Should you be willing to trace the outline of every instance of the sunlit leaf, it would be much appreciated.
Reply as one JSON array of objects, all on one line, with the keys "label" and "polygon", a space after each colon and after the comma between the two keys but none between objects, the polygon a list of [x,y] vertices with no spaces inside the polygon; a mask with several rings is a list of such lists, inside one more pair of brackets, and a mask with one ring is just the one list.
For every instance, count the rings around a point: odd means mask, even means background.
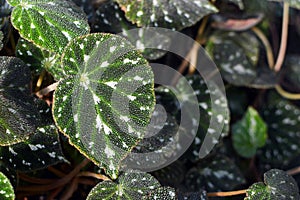
[{"label": "sunlit leaf", "polygon": [[8,178],[1,172],[0,173],[0,199],[3,200],[14,200],[15,198],[15,196],[13,188]]},{"label": "sunlit leaf", "polygon": [[148,195],[156,189],[160,187],[159,182],[149,174],[145,173],[124,173],[115,181],[117,182],[105,181],[100,183],[94,187],[88,195],[87,200],[97,200],[101,199],[114,200],[118,199],[121,200],[125,199],[130,200],[135,200],[140,199],[144,196]]},{"label": "sunlit leaf", "polygon": [[240,170],[234,162],[228,158],[224,156],[219,156],[219,155],[209,159],[205,161],[201,161],[198,165],[190,170],[186,176],[185,181],[185,185],[188,186],[189,191],[193,191],[195,192],[200,190],[204,188],[206,190],[211,192],[232,190],[236,187],[240,185],[245,183],[245,179],[242,174]]},{"label": "sunlit leaf", "polygon": [[29,86],[31,76],[29,68],[19,59],[11,57],[0,57],[0,102],[0,145],[8,145],[17,143],[27,139],[28,135],[32,134],[36,129],[38,125],[38,118],[39,114],[37,110],[34,106],[33,99],[30,95],[30,91]]},{"label": "sunlit leaf", "polygon": [[257,148],[263,147],[265,145],[267,137],[267,127],[265,123],[258,113],[254,108],[250,107],[249,107],[246,113],[242,119],[234,124],[232,127],[232,135],[233,145],[235,149],[238,154],[244,157],[249,158],[255,155]]},{"label": "sunlit leaf", "polygon": [[27,66],[29,66],[34,72],[39,73],[44,69],[51,73],[53,75],[54,79],[59,80],[63,78],[62,68],[60,64],[60,59],[59,55],[50,52],[46,50],[43,50],[38,47],[32,43],[24,39],[20,38],[16,47],[16,55],[25,62]]},{"label": "sunlit leaf", "polygon": [[68,46],[63,54],[62,63],[65,75],[69,77],[61,81],[54,95],[53,113],[56,123],[62,132],[68,136],[72,144],[97,164],[104,168],[109,175],[113,178],[117,178],[118,170],[120,162],[138,142],[143,136],[145,129],[149,122],[151,113],[154,107],[153,81],[153,73],[147,62],[134,48],[130,43],[121,37],[108,34],[97,33],[78,38],[72,41]]},{"label": "sunlit leaf", "polygon": [[176,200],[176,193],[174,188],[168,187],[161,187],[156,189],[152,191],[151,191],[150,195],[146,196],[145,196],[141,199],[146,200],[154,200],[152,199],[159,200]]},{"label": "sunlit leaf", "polygon": [[192,25],[199,21],[203,17],[211,13],[217,12],[217,10],[209,1],[205,0],[184,1],[178,0],[173,1],[169,2],[168,0],[153,0],[142,1],[136,0],[132,1],[126,0],[115,0],[121,7],[125,12],[127,18],[131,21],[139,26],[149,26],[169,28],[174,28],[178,30]]},{"label": "sunlit leaf", "polygon": [[11,21],[13,25],[19,32],[22,37],[47,50],[58,53],[62,52],[64,48],[71,39],[89,33],[89,26],[85,14],[75,4],[70,1],[52,0],[35,1],[29,0],[7,0],[14,8],[11,17]]},{"label": "sunlit leaf", "polygon": [[249,86],[255,79],[257,75],[256,69],[256,65],[259,57],[259,45],[258,41],[256,37],[247,32],[240,33],[230,32],[217,32],[210,37],[209,42],[206,48],[213,58],[216,64],[220,69],[223,78],[230,83],[237,86]]},{"label": "sunlit leaf", "polygon": [[293,199],[298,199],[300,198],[298,185],[294,179],[284,171],[276,169],[272,169],[264,174],[264,183],[261,182],[253,184],[247,191],[247,196],[244,200],[266,200],[264,199],[271,200],[276,199],[281,200],[288,199],[292,200]]}]

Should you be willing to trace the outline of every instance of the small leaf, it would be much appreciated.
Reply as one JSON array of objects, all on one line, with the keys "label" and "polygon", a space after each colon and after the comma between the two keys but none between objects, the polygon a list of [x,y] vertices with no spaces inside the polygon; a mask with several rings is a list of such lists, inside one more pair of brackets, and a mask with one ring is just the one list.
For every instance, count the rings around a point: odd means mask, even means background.
[{"label": "small leaf", "polygon": [[237,153],[242,156],[248,158],[250,158],[255,155],[257,148],[263,147],[265,145],[267,137],[267,127],[265,123],[256,110],[251,107],[249,107],[246,113],[242,119],[234,124],[232,128],[232,133],[233,145]]},{"label": "small leaf", "polygon": [[207,15],[213,13],[218,11],[209,1],[205,0],[183,1],[179,0],[175,0],[170,2],[167,0],[158,0],[150,1],[152,0],[142,1],[136,0],[132,1],[126,0],[114,0],[118,2],[125,14],[128,19],[139,26],[149,26],[169,28],[173,28],[179,30],[192,25],[199,21],[202,18]]},{"label": "small leaf", "polygon": [[159,200],[176,200],[176,193],[174,188],[168,187],[161,187],[156,189],[152,191],[151,191],[150,195],[146,196],[143,197],[142,200],[154,200],[152,199]]},{"label": "small leaf", "polygon": [[140,199],[144,196],[149,195],[155,189],[160,187],[159,182],[149,174],[145,173],[124,173],[115,181],[117,182],[105,181],[100,183],[94,187],[88,195],[87,200],[100,200],[98,199],[114,200],[118,199],[123,200],[123,199],[134,200]]},{"label": "small leaf", "polygon": [[33,97],[29,96],[30,92],[29,86],[30,80],[30,71],[28,67],[19,59],[11,57],[0,57],[0,75],[1,73],[0,80],[0,146],[14,144],[26,140],[29,135],[33,133],[38,125],[39,114],[37,110],[34,106]]},{"label": "small leaf", "polygon": [[217,32],[209,38],[209,42],[206,48],[219,68],[220,68],[221,74],[224,79],[230,83],[237,86],[249,86],[255,79],[257,75],[256,69],[256,65],[259,57],[259,44],[257,38],[247,32],[240,33],[230,32]]},{"label": "small leaf", "polygon": [[247,196],[244,200],[269,199],[271,200],[274,199],[282,200],[287,199],[291,200],[294,199],[298,199],[300,198],[298,186],[295,180],[289,175],[285,172],[281,170],[276,169],[272,169],[264,174],[264,183],[256,183],[251,186],[250,187],[247,191]]},{"label": "small leaf", "polygon": [[26,65],[30,67],[32,71],[39,73],[44,69],[51,73],[53,76],[55,80],[59,80],[63,78],[64,76],[62,72],[62,68],[60,64],[60,59],[58,55],[54,53],[52,53],[46,50],[41,49],[32,43],[24,39],[20,38],[17,44],[16,49],[16,55],[26,63]]},{"label": "small leaf", "polygon": [[154,106],[154,98],[153,89],[154,83],[153,72],[145,59],[134,48],[130,43],[121,37],[109,34],[96,33],[77,38],[70,43],[63,54],[62,63],[65,75],[68,77],[61,81],[56,90],[54,96],[53,113],[56,123],[60,130],[70,138],[70,142],[84,154],[105,170],[113,179],[117,178],[118,170],[120,162],[124,158],[143,136],[144,130],[148,124],[150,119],[150,114],[153,110]]},{"label": "small leaf", "polygon": [[15,196],[13,188],[8,178],[1,172],[0,173],[0,199],[3,200],[14,200],[15,198]]},{"label": "small leaf", "polygon": [[73,3],[71,1],[51,0],[36,1],[28,0],[7,0],[14,8],[11,17],[11,21],[13,25],[19,32],[22,37],[47,50],[57,53],[61,53],[69,41],[73,38],[90,33],[89,32],[89,26],[87,22],[85,14]]},{"label": "small leaf", "polygon": [[297,0],[267,0],[270,1],[285,2],[289,3],[289,6],[297,9],[300,9],[300,2]]},{"label": "small leaf", "polygon": [[274,167],[281,167],[288,164],[289,162],[300,154],[300,109],[288,101],[284,99],[277,94],[273,93],[270,93],[266,101],[266,106],[263,107],[262,112],[262,116],[268,126],[268,138],[265,147],[259,150],[258,153],[260,160],[264,163],[270,165]]},{"label": "small leaf", "polygon": [[60,145],[60,142],[58,138],[57,128],[52,125],[38,128],[35,134],[31,136],[28,140],[8,147],[1,147],[0,154],[6,166],[9,166],[10,168],[25,172],[40,169],[65,161],[62,152]]},{"label": "small leaf", "polygon": [[226,157],[222,155],[218,155],[202,161],[195,167],[190,170],[187,174],[185,180],[185,184],[188,190],[195,192],[200,191],[204,188],[206,190],[210,192],[225,191],[232,190],[241,185],[245,183],[245,179],[242,174],[240,170],[233,161]]}]

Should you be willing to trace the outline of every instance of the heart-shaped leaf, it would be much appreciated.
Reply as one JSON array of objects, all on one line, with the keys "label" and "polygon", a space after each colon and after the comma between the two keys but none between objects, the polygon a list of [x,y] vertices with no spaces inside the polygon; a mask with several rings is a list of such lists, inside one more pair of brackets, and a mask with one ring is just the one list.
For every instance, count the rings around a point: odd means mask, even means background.
[{"label": "heart-shaped leaf", "polygon": [[57,128],[52,125],[48,126],[45,126],[37,129],[36,133],[34,135],[30,136],[29,140],[7,147],[2,147],[0,151],[1,158],[3,158],[5,165],[13,169],[17,169],[17,170],[26,172],[29,171],[41,169],[46,167],[52,165],[65,161],[62,152],[60,145],[60,142],[58,138]]},{"label": "heart-shaped leaf", "polygon": [[245,183],[245,179],[239,169],[233,161],[226,157],[222,155],[218,155],[201,162],[195,167],[190,170],[187,174],[185,180],[185,185],[188,186],[189,191],[193,191],[195,192],[200,190],[201,188],[211,192],[222,191],[232,190],[236,187]]},{"label": "heart-shaped leaf", "polygon": [[271,93],[267,98],[266,102],[266,106],[262,109],[262,116],[268,126],[268,138],[265,147],[259,150],[259,156],[261,161],[274,167],[281,167],[288,164],[291,160],[300,154],[300,109],[286,100],[278,96],[277,94]]},{"label": "heart-shaped leaf", "polygon": [[0,199],[3,200],[14,200],[15,198],[15,196],[13,188],[8,178],[1,172],[0,173]]},{"label": "heart-shaped leaf", "polygon": [[88,195],[87,200],[93,200],[104,199],[111,200],[122,199],[135,200],[140,199],[144,196],[148,195],[157,188],[161,187],[160,186],[159,182],[153,177],[149,174],[145,173],[125,173],[120,175],[116,182],[106,181],[100,183],[94,187]]},{"label": "heart-shaped leaf", "polygon": [[0,80],[0,145],[8,145],[17,143],[26,140],[29,135],[35,132],[36,128],[38,125],[38,121],[37,121],[39,114],[37,110],[34,105],[33,97],[29,96],[30,92],[29,85],[31,76],[29,68],[23,63],[20,59],[11,57],[0,57],[0,75],[1,73]]},{"label": "heart-shaped leaf", "polygon": [[297,8],[295,9],[300,9],[300,2],[297,0],[268,0],[270,1],[285,2],[289,3],[290,7]]},{"label": "heart-shaped leaf", "polygon": [[272,169],[264,174],[264,183],[256,183],[251,186],[250,187],[247,191],[247,198],[246,196],[245,200],[269,199],[271,200],[274,199],[283,199],[300,199],[299,190],[298,186],[295,180],[289,175],[285,172],[281,170],[276,169]]},{"label": "heart-shaped leaf", "polygon": [[11,17],[11,21],[13,25],[19,32],[22,37],[47,50],[57,53],[61,53],[69,41],[73,38],[90,33],[89,32],[89,26],[85,15],[82,10],[77,7],[72,1],[50,0],[36,1],[28,0],[7,0],[14,8]]},{"label": "heart-shaped leaf", "polygon": [[232,128],[232,135],[233,145],[235,149],[238,154],[244,157],[249,158],[255,155],[256,153],[257,148],[263,147],[265,145],[267,137],[267,127],[265,123],[258,113],[254,108],[250,107],[249,107],[246,113],[242,119],[234,124]]},{"label": "heart-shaped leaf", "polygon": [[259,57],[259,45],[258,40],[254,36],[247,32],[240,33],[230,32],[217,32],[210,37],[208,44],[206,48],[210,54],[217,65],[220,69],[222,76],[228,82],[237,86],[246,86],[250,85],[255,79],[257,75],[256,69],[256,65]]},{"label": "heart-shaped leaf", "polygon": [[67,47],[63,55],[62,62],[64,73],[69,77],[61,81],[54,95],[53,113],[56,123],[62,132],[68,136],[72,144],[97,164],[106,169],[106,171],[113,179],[117,178],[118,170],[120,162],[138,142],[143,136],[145,129],[149,122],[150,118],[150,114],[153,110],[154,106],[153,81],[153,73],[147,62],[134,48],[129,42],[118,36],[98,33],[85,36],[73,40]]},{"label": "heart-shaped leaf", "polygon": [[159,200],[176,200],[176,193],[174,188],[168,187],[161,187],[156,189],[152,191],[151,191],[150,195],[146,196],[145,196],[141,199],[146,200],[154,200],[152,199]]},{"label": "heart-shaped leaf", "polygon": [[60,59],[58,55],[54,53],[52,53],[46,50],[41,49],[32,43],[24,39],[20,38],[16,47],[16,55],[26,63],[26,65],[30,67],[32,71],[39,73],[44,69],[51,73],[53,76],[55,80],[59,80],[63,78],[64,74],[63,76],[62,69],[60,63]]},{"label": "heart-shaped leaf", "polygon": [[124,11],[126,16],[131,22],[135,23],[139,26],[149,26],[169,28],[174,28],[178,30],[191,26],[197,22],[202,18],[207,15],[211,13],[217,12],[217,10],[209,1],[205,0],[183,1],[179,0],[175,0],[170,2],[167,0],[149,0],[145,1],[133,0],[115,0],[120,6]]}]

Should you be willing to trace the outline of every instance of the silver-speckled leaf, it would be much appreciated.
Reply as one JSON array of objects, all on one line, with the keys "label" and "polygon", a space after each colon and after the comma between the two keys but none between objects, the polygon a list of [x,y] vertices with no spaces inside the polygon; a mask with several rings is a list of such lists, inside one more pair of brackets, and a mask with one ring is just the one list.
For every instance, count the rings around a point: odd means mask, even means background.
[{"label": "silver-speckled leaf", "polygon": [[15,198],[15,196],[13,188],[8,178],[1,172],[0,173],[0,199],[3,200],[14,200]]},{"label": "silver-speckled leaf", "polygon": [[249,86],[255,79],[257,75],[256,69],[256,65],[259,57],[259,44],[257,38],[253,35],[247,32],[240,33],[230,32],[217,32],[210,37],[208,44],[206,48],[212,57],[214,61],[219,68],[221,72],[223,78],[230,83],[237,86]]},{"label": "silver-speckled leaf", "polygon": [[26,140],[29,135],[35,132],[38,122],[39,114],[37,110],[34,105],[33,99],[30,95],[30,90],[29,86],[31,77],[30,70],[20,59],[12,57],[0,57],[0,102],[0,145],[8,145],[17,143]]},{"label": "silver-speckled leaf", "polygon": [[168,28],[173,28],[179,30],[192,25],[199,21],[202,18],[207,15],[218,11],[209,1],[205,0],[195,0],[191,1],[187,0],[176,0],[172,1],[164,0],[148,0],[144,1],[136,0],[115,0],[120,6],[124,11],[126,16],[131,22],[135,23],[139,26],[150,26]]},{"label": "silver-speckled leaf", "polygon": [[289,3],[290,7],[297,8],[295,9],[300,9],[300,1],[298,0],[267,0],[270,1],[285,2]]},{"label": "silver-speckled leaf", "polygon": [[71,1],[51,0],[31,1],[33,0],[7,0],[14,8],[10,18],[13,25],[19,32],[22,37],[47,50],[58,53],[62,52],[64,48],[70,40],[78,36],[84,35],[89,33],[89,27],[85,13]]},{"label": "silver-speckled leaf", "polygon": [[287,165],[290,161],[299,155],[300,151],[300,109],[288,101],[277,95],[278,94],[271,93],[266,100],[266,106],[262,110],[262,116],[268,126],[268,138],[265,147],[258,151],[260,159],[263,163],[270,165],[274,167],[282,167],[283,165]]},{"label": "silver-speckled leaf", "polygon": [[63,54],[62,63],[65,75],[68,77],[60,82],[54,95],[53,113],[56,123],[60,130],[70,138],[70,142],[84,154],[105,170],[113,179],[117,178],[120,161],[124,158],[143,136],[150,119],[150,114],[153,110],[155,101],[153,91],[154,83],[153,72],[146,59],[125,39],[111,34],[96,33],[77,38],[70,43]]},{"label": "silver-speckled leaf", "polygon": [[8,147],[4,147],[0,148],[0,155],[5,165],[13,169],[25,172],[45,168],[51,165],[57,164],[57,163],[65,161],[62,152],[60,145],[60,141],[59,141],[57,129],[54,125],[49,125],[51,126],[46,126],[38,128],[34,135],[30,136],[28,140]]},{"label": "silver-speckled leaf", "polygon": [[156,189],[152,191],[151,191],[150,195],[146,196],[143,197],[142,200],[154,200],[152,199],[159,200],[175,200],[177,199],[175,189],[170,187],[161,187]]},{"label": "silver-speckled leaf", "polygon": [[115,181],[117,182],[105,181],[100,183],[94,187],[88,195],[87,200],[97,200],[101,199],[112,200],[137,200],[142,198],[143,196],[148,195],[155,189],[160,187],[159,182],[149,174],[145,173],[124,173]]},{"label": "silver-speckled leaf", "polygon": [[185,185],[187,185],[189,190],[195,192],[200,190],[203,188],[209,192],[224,191],[228,191],[232,190],[238,186],[244,184],[246,180],[237,165],[229,158],[222,155],[218,155],[210,158],[206,160],[202,160],[198,165],[190,170],[187,174],[185,180]]},{"label": "silver-speckled leaf", "polygon": [[30,67],[31,70],[37,73],[39,73],[44,69],[51,73],[55,80],[59,80],[63,78],[62,68],[60,64],[60,60],[59,55],[40,48],[33,44],[33,43],[26,40],[22,38],[20,38],[17,44],[16,49],[16,56],[23,60],[26,64],[26,65]]},{"label": "silver-speckled leaf", "polygon": [[271,170],[265,173],[264,176],[264,183],[261,182],[253,184],[247,191],[247,196],[245,200],[279,200],[287,200],[300,199],[299,190],[298,186],[295,180],[289,175],[285,172],[281,170],[275,169],[271,169]]}]

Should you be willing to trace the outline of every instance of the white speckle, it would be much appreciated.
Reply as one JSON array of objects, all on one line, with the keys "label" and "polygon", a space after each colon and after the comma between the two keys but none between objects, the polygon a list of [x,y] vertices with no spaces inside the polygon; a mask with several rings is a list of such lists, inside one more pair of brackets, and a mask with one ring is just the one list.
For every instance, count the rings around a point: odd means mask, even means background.
[{"label": "white speckle", "polygon": [[111,48],[110,46],[110,51],[111,53],[115,51],[116,50],[116,46],[112,46]]},{"label": "white speckle", "polygon": [[100,131],[102,127],[102,123],[101,119],[99,115],[97,115],[96,120],[96,128]]},{"label": "white speckle", "polygon": [[8,108],[8,109],[11,113],[15,114],[17,111],[11,108]]},{"label": "white speckle", "polygon": [[103,124],[104,132],[107,136],[108,135],[111,133],[111,130],[107,125]]},{"label": "white speckle", "polygon": [[78,122],[78,114],[75,114],[74,117],[74,122]]},{"label": "white speckle", "polygon": [[90,81],[86,73],[85,73],[81,75],[80,80],[80,85],[84,87],[85,89],[86,90],[87,90],[90,83]]},{"label": "white speckle", "polygon": [[127,116],[120,116],[120,119],[126,122],[127,122],[131,119]]},{"label": "white speckle", "polygon": [[151,22],[154,22],[155,20],[155,14],[153,13],[150,17]]},{"label": "white speckle", "polygon": [[36,28],[34,24],[32,22],[30,26],[33,30],[34,29]]},{"label": "white speckle", "polygon": [[38,149],[35,145],[29,144],[28,143],[29,148],[33,151],[37,151]]},{"label": "white speckle", "polygon": [[132,101],[133,101],[137,98],[136,97],[131,95],[127,95],[128,98]]},{"label": "white speckle", "polygon": [[138,17],[142,16],[143,15],[143,11],[138,11],[136,15]]},{"label": "white speckle", "polygon": [[105,84],[114,89],[116,89],[116,85],[119,83],[114,81],[108,81],[110,82],[105,82]]},{"label": "white speckle", "polygon": [[115,152],[107,146],[106,147],[104,151],[108,158],[113,158],[115,156]]},{"label": "white speckle", "polygon": [[220,124],[224,119],[225,118],[221,115],[219,115],[218,114],[217,119]]},{"label": "white speckle", "polygon": [[84,62],[88,62],[88,61],[90,58],[90,56],[88,55],[84,55]]},{"label": "white speckle", "polygon": [[206,110],[208,107],[207,103],[199,103],[199,104],[202,108]]},{"label": "white speckle", "polygon": [[142,81],[143,79],[143,78],[139,76],[135,76],[133,79],[137,81]]},{"label": "white speckle", "polygon": [[107,61],[103,62],[100,66],[101,67],[105,67],[109,66],[109,63]]},{"label": "white speckle", "polygon": [[14,148],[9,147],[9,152],[10,152],[15,156],[18,154],[12,149]]},{"label": "white speckle", "polygon": [[63,101],[67,101],[66,100],[68,97],[69,96],[64,96],[63,99]]},{"label": "white speckle", "polygon": [[100,98],[95,94],[93,94],[93,98],[95,103],[97,104],[100,103]]},{"label": "white speckle", "polygon": [[53,152],[49,153],[48,151],[48,155],[52,158],[55,158],[56,156],[56,152]]},{"label": "white speckle", "polygon": [[76,133],[75,136],[75,138],[79,138],[80,137],[79,133]]},{"label": "white speckle", "polygon": [[170,23],[174,22],[173,21],[172,19],[167,16],[164,17],[165,21],[166,21]]}]

